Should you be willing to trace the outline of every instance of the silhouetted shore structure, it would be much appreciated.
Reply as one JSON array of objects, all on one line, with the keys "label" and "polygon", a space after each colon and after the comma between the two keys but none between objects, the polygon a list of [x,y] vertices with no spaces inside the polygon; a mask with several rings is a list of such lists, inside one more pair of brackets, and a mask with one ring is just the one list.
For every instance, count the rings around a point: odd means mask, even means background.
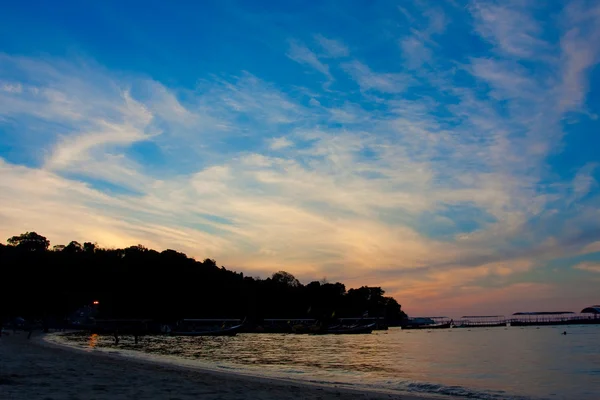
[{"label": "silhouetted shore structure", "polygon": [[[305,318],[287,319],[266,319],[258,323],[249,323],[245,320],[222,318],[200,319],[184,319],[172,325],[162,324],[152,320],[108,319],[95,319],[92,312],[88,314],[78,311],[76,315],[86,315],[87,320],[72,324],[68,327],[92,333],[113,335],[118,345],[120,336],[126,335],[135,337],[135,344],[143,335],[156,335],[165,334],[173,336],[234,336],[240,333],[275,333],[325,335],[369,334],[377,330],[386,330],[387,326],[378,324],[378,319],[366,317],[332,319],[327,323],[314,319]],[[423,317],[409,318],[400,328],[410,330],[447,330],[453,328],[471,328],[516,327],[556,325],[600,325],[600,306],[594,306],[583,309],[581,313],[567,312],[520,312],[512,315],[517,317],[506,319],[502,316],[464,316],[455,321],[447,317]],[[6,328],[28,330],[30,335],[33,329],[42,329],[42,325],[24,321],[20,317],[14,324],[9,323]],[[83,307],[79,310],[97,309],[97,305]]]},{"label": "silhouetted shore structure", "polygon": [[454,327],[459,328],[466,328],[489,327],[496,327],[507,326],[508,321],[503,315],[499,315],[481,316],[463,316],[455,322]]},{"label": "silhouetted shore structure", "polygon": [[401,327],[404,329],[422,329],[426,330],[433,329],[468,328],[485,328],[515,326],[515,327],[536,326],[573,325],[600,325],[600,306],[594,305],[583,309],[580,313],[565,311],[521,312],[514,313],[511,318],[507,318],[501,315],[479,316],[464,316],[455,321],[447,317],[426,317],[408,318]]},{"label": "silhouetted shore structure", "polygon": [[594,307],[598,308],[598,306],[594,306],[583,309],[580,313],[577,313],[564,311],[552,312],[522,312],[514,313],[510,321],[510,326],[526,326],[571,325],[600,324],[600,313],[589,310]]},{"label": "silhouetted shore structure", "polygon": [[[378,318],[359,317],[355,318],[341,318],[333,320],[327,325],[316,319],[304,318],[289,318],[265,319],[258,323],[247,323],[239,319],[191,319],[179,321],[182,325],[193,323],[194,325],[183,330],[171,331],[177,327],[169,327],[169,333],[173,335],[206,336],[234,335],[238,333],[275,333],[318,334],[369,333],[373,331],[389,329],[386,323]],[[501,315],[479,316],[464,316],[456,320],[446,317],[418,317],[406,319],[403,324],[395,325],[405,329],[420,329],[425,330],[459,328],[484,328],[516,326],[577,325],[591,325],[600,324],[600,306],[592,306],[584,309],[579,313],[562,311],[556,312],[520,312],[514,313],[512,318],[507,318]],[[159,333],[166,333],[157,324],[147,320],[136,321],[122,320],[118,331],[125,332],[134,332],[141,329],[147,332]],[[112,332],[115,328],[111,321],[98,320],[91,330],[97,333],[105,332]],[[132,329],[136,322],[143,322],[143,328]]]},{"label": "silhouetted shore structure", "polygon": [[401,325],[402,329],[442,329],[450,329],[453,325],[453,320],[448,317],[441,317],[416,317],[408,319]]}]

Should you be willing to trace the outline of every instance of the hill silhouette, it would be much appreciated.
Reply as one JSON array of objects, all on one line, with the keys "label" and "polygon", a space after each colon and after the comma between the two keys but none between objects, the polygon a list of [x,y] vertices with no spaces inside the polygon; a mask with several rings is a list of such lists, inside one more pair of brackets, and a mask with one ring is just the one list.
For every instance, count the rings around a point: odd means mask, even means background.
[{"label": "hill silhouette", "polygon": [[367,312],[370,317],[380,317],[390,324],[398,323],[406,317],[397,301],[391,297],[384,296],[385,292],[379,287],[363,287],[347,290],[344,284],[313,281],[304,285],[288,272],[280,271],[265,279],[252,278],[217,266],[216,260],[208,259],[198,261],[172,249],[159,252],[140,245],[119,249],[104,249],[90,242],[81,244],[75,241],[50,248],[50,241],[35,232],[28,232],[8,239],[8,245],[0,244],[0,273],[2,277],[2,287],[0,291],[0,309],[4,318],[20,316],[27,318],[63,318],[82,305],[98,300],[101,304],[99,318],[145,318],[167,322],[185,318],[246,318],[250,321],[259,321],[265,318],[302,318],[359,317]]}]

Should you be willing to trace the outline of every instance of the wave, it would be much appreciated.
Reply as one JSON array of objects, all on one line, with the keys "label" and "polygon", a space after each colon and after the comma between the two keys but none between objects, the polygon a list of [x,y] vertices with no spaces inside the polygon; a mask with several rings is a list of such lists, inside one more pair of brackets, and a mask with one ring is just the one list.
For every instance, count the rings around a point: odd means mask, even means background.
[{"label": "wave", "polygon": [[[531,397],[517,396],[509,394],[503,391],[480,391],[467,388],[460,386],[447,386],[431,383],[406,382],[399,385],[399,388],[408,392],[415,393],[419,393],[436,394],[457,397],[484,400],[533,400]],[[543,400],[538,398],[537,400]]]}]

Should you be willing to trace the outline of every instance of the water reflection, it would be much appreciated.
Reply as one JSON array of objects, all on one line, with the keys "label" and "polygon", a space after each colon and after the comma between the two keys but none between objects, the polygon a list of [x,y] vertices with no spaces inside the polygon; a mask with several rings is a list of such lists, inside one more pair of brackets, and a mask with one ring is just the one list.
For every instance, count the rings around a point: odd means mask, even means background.
[{"label": "water reflection", "polygon": [[[600,327],[570,328],[569,335],[563,336],[559,328],[524,329],[486,328],[469,330],[418,332],[391,330],[368,335],[326,336],[271,334],[241,334],[234,337],[170,337],[166,336],[146,337],[136,346],[132,337],[123,336],[118,349],[140,350],[154,354],[181,357],[221,368],[240,368],[255,374],[287,377],[328,382],[344,382],[348,384],[387,389],[437,393],[489,399],[523,398],[512,394],[526,395],[535,398],[557,398],[598,399],[600,390],[599,362],[600,358]],[[115,348],[113,337],[93,335],[66,339],[79,343],[87,343],[90,347]]]},{"label": "water reflection", "polygon": [[94,348],[98,345],[99,334],[92,334],[89,336],[88,345],[89,347],[93,349]]}]

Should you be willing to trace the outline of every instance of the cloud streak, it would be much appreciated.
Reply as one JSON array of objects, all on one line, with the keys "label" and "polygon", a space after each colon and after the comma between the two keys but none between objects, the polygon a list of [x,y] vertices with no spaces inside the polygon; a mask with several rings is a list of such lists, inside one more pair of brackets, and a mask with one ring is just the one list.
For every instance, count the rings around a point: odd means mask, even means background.
[{"label": "cloud streak", "polygon": [[600,263],[587,262],[583,262],[576,265],[572,268],[576,269],[589,272],[596,273],[600,273]]},{"label": "cloud streak", "polygon": [[357,83],[363,91],[368,91],[372,90],[387,93],[399,93],[405,90],[411,80],[407,75],[400,73],[380,73],[372,71],[368,66],[358,61],[354,61],[352,62],[343,64],[342,67]]},{"label": "cloud streak", "polygon": [[509,6],[494,2],[473,1],[470,9],[475,22],[474,27],[481,36],[495,46],[499,52],[510,56],[522,58],[539,57],[541,53],[550,46],[542,39],[542,27],[532,16],[526,4],[519,2],[514,2]]},{"label": "cloud streak", "polygon": [[347,57],[350,53],[348,47],[341,42],[337,40],[327,38],[319,34],[315,35],[315,39],[324,51],[326,56],[332,58]]},{"label": "cloud streak", "polygon": [[328,66],[320,61],[316,54],[304,45],[295,41],[291,41],[289,49],[287,56],[294,61],[298,63],[307,65],[313,68],[324,75],[329,79],[327,80],[334,80],[329,70]]}]

